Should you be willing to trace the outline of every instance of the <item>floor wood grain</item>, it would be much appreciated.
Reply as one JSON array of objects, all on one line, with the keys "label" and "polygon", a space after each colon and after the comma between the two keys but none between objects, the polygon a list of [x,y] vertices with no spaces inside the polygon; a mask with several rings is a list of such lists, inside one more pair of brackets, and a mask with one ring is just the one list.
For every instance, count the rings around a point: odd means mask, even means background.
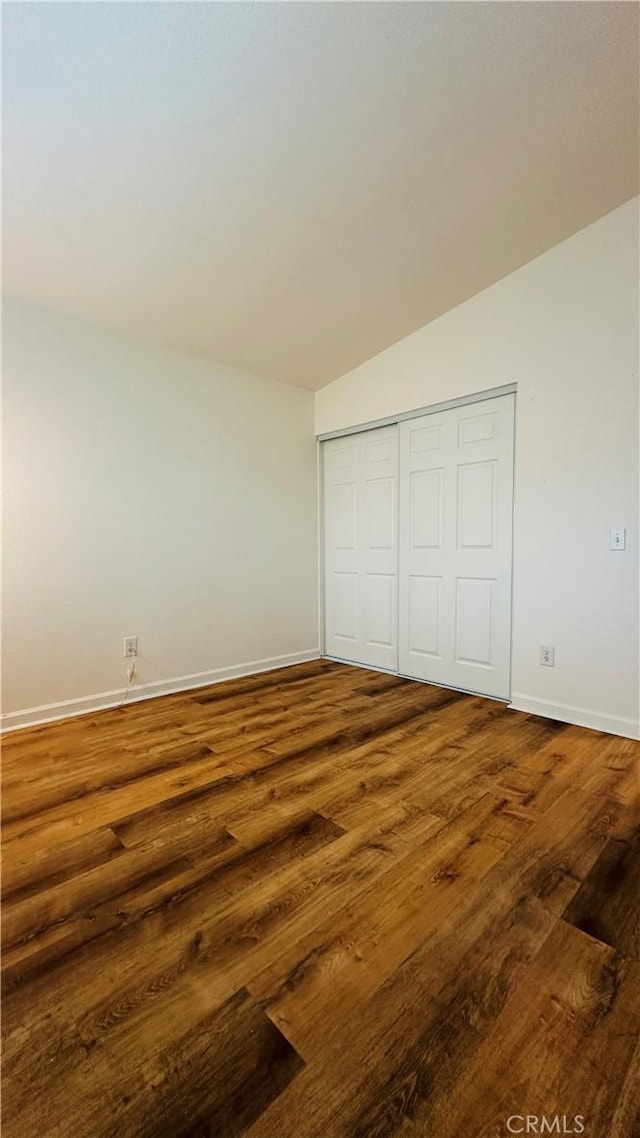
[{"label": "floor wood grain", "polygon": [[510,1116],[583,1117],[586,1138],[637,1138],[640,1134],[640,836],[635,769],[638,743],[513,712],[495,702],[327,661],[315,662],[11,734],[3,743],[3,1135],[7,1138],[215,1138],[503,1138]]}]

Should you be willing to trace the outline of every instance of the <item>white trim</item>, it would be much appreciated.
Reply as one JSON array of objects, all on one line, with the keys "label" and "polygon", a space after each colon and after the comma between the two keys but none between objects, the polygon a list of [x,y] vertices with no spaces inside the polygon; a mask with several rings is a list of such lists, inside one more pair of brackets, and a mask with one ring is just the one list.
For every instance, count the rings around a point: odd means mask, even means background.
[{"label": "white trim", "polygon": [[510,383],[498,387],[447,400],[437,403],[388,416],[380,419],[356,424],[317,435],[318,442],[322,442],[337,438],[396,424],[402,421],[437,413],[453,408],[463,406],[517,392],[517,383]]},{"label": "white trim", "polygon": [[532,698],[521,693],[513,693],[510,708],[517,711],[524,712],[595,730],[636,740],[640,739],[640,723],[630,719],[613,716],[605,713],[559,704],[548,700]]},{"label": "white trim", "polygon": [[509,632],[509,670],[508,685],[509,695],[506,702],[510,703],[513,693],[514,630],[515,596],[515,554],[516,532],[516,516],[518,487],[516,479],[516,468],[518,445],[518,395],[516,387],[514,391],[513,415],[512,468],[512,506],[511,529],[511,562]]},{"label": "white trim", "polygon": [[[229,680],[291,666],[321,658],[320,650],[316,648],[301,652],[282,655],[251,662],[134,686],[130,690],[126,705],[166,695],[208,686]],[[92,695],[39,706],[5,714],[0,717],[0,730],[3,734],[10,731],[117,707],[122,704],[126,693],[126,687]]]},{"label": "white trim", "polygon": [[317,542],[318,564],[318,639],[320,655],[324,658],[325,652],[325,550],[324,517],[324,449],[316,440],[317,516]]}]

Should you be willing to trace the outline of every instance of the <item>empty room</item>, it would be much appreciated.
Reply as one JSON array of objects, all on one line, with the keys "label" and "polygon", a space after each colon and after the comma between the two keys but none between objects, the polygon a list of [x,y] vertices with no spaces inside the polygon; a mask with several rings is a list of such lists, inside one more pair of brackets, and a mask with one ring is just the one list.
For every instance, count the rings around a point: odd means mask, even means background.
[{"label": "empty room", "polygon": [[2,1138],[493,1138],[537,1134],[640,1138],[640,1101],[639,4],[628,2],[270,2],[10,2],[3,3]]}]

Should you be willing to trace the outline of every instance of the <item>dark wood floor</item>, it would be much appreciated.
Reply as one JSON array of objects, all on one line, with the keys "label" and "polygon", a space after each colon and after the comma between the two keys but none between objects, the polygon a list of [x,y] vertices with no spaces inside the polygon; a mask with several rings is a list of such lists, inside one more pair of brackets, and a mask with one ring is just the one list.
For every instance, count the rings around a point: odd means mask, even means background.
[{"label": "dark wood floor", "polygon": [[587,1138],[636,1138],[640,1133],[640,857],[635,773],[639,744],[509,711],[498,703],[322,661],[13,734],[4,742],[4,1043],[3,1138],[197,1138],[408,1138],[503,1138],[510,1116],[565,1116],[565,1133],[579,1115]]}]

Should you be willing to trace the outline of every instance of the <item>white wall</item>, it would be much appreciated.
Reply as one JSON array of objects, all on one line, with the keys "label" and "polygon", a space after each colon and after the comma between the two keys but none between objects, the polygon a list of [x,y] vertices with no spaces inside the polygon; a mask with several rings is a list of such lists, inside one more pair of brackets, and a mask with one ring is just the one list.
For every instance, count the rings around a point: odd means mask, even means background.
[{"label": "white wall", "polygon": [[[5,497],[4,502],[4,712],[9,726],[95,705],[98,694],[111,703],[126,680],[122,637],[139,636],[139,679],[148,694],[166,689],[166,681],[185,676],[178,686],[207,679],[210,673],[317,654],[316,460],[311,392],[231,371],[193,356],[148,347],[11,300],[4,312]],[[71,706],[41,707],[80,699]],[[36,708],[28,716],[10,714]]]},{"label": "white wall", "polygon": [[[514,707],[637,737],[639,716],[638,433],[638,202],[637,198],[316,393],[316,433],[329,432],[513,382],[518,384],[515,492],[514,585],[512,692]],[[609,529],[627,526],[627,551],[609,552]],[[539,644],[553,644],[556,649],[556,668],[539,667]]]}]

